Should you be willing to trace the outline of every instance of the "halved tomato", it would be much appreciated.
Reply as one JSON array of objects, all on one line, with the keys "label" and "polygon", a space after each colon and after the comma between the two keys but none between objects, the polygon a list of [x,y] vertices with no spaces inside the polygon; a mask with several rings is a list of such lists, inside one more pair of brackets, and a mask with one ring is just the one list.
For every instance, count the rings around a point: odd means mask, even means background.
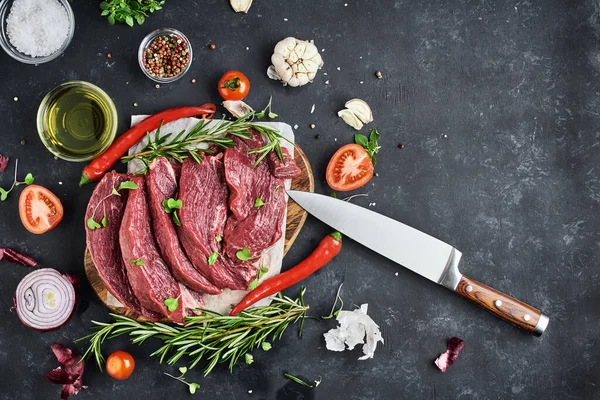
[{"label": "halved tomato", "polygon": [[357,144],[349,144],[340,148],[333,156],[329,162],[326,173],[326,178],[327,182],[331,188],[337,191],[350,191],[365,185],[373,176],[374,167],[371,158],[364,148]]},{"label": "halved tomato", "polygon": [[54,194],[44,187],[37,185],[28,185],[22,192],[19,199],[19,213],[22,223],[29,232],[36,234],[42,234],[54,228],[63,219],[63,207],[60,201]]}]

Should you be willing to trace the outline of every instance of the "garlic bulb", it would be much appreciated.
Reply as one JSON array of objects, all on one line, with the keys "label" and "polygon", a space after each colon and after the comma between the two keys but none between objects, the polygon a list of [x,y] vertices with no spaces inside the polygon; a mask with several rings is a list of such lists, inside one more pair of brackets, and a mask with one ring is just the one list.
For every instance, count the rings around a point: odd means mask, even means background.
[{"label": "garlic bulb", "polygon": [[338,112],[338,116],[343,119],[346,123],[357,130],[362,129],[363,125],[373,121],[373,118],[371,109],[367,103],[360,99],[352,99],[345,103],[346,108]]},{"label": "garlic bulb", "polygon": [[237,101],[226,100],[222,104],[233,116],[237,118],[241,118],[254,111],[251,107],[241,100]]},{"label": "garlic bulb", "polygon": [[235,12],[242,12],[247,13],[252,4],[253,0],[230,0],[230,4],[232,8],[233,8]]},{"label": "garlic bulb", "polygon": [[323,61],[316,46],[312,42],[300,40],[292,37],[287,37],[275,45],[274,53],[271,58],[272,65],[267,69],[267,75],[272,79],[279,80],[285,85],[289,85],[293,87],[302,86],[308,83],[312,82],[317,72],[323,65]]}]

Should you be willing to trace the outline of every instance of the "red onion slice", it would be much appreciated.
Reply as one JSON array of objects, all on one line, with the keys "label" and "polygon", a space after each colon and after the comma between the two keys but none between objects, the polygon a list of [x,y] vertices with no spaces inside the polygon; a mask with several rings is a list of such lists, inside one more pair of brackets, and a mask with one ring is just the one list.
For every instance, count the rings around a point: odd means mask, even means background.
[{"label": "red onion slice", "polygon": [[75,308],[76,300],[76,293],[73,284],[64,276],[54,269],[44,268],[33,271],[23,278],[16,289],[15,302],[18,318],[28,327],[41,331],[49,331],[59,329],[69,320]]},{"label": "red onion slice", "polygon": [[24,254],[18,252],[13,249],[9,248],[0,248],[0,260],[4,259],[7,261],[14,263],[19,264],[26,267],[33,267],[37,265],[37,261],[30,257]]}]

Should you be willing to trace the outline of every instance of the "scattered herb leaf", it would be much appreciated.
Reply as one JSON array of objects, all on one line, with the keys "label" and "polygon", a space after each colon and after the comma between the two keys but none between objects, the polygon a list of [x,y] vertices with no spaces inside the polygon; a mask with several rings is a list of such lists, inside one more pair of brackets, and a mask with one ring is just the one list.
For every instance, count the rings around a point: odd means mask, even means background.
[{"label": "scattered herb leaf", "polygon": [[283,186],[279,185],[277,186],[276,186],[275,190],[282,190],[283,188]]},{"label": "scattered herb leaf", "polygon": [[114,195],[121,196],[117,190],[117,188],[116,190],[113,186],[112,190],[112,194]]},{"label": "scattered herb leaf", "polygon": [[177,211],[173,211],[173,222],[174,222],[176,226],[181,227],[181,222],[178,216]]},{"label": "scattered herb leaf", "polygon": [[200,388],[200,385],[196,383],[190,383],[189,385],[188,383],[188,388],[191,395],[192,393],[192,395],[196,393],[196,390]]},{"label": "scattered herb leaf", "polygon": [[364,148],[371,158],[374,168],[376,165],[376,159],[375,155],[380,151],[381,146],[379,146],[378,142],[380,135],[377,130],[373,128],[370,133],[369,137],[361,134],[355,134],[355,143],[358,144]]},{"label": "scattered herb leaf", "polygon": [[222,241],[222,237],[220,235],[216,235],[216,236],[215,238],[216,242],[220,242]]},{"label": "scattered herb leaf", "polygon": [[182,200],[176,200],[172,198],[169,198],[167,201],[167,206],[171,209],[179,209],[179,211],[182,207]]},{"label": "scattered herb leaf", "polygon": [[118,189],[119,191],[125,189],[135,190],[138,189],[138,185],[135,183],[131,181],[125,181],[121,183]]},{"label": "scattered herb leaf", "polygon": [[264,203],[262,199],[258,197],[258,199],[257,197],[254,203],[254,207],[256,208],[260,207],[264,205]]},{"label": "scattered herb leaf", "polygon": [[244,247],[244,248],[236,252],[236,256],[239,260],[246,261],[250,259],[251,259],[251,254],[248,248],[246,247]]},{"label": "scattered herb leaf", "polygon": [[101,221],[102,227],[106,227],[108,223],[108,219],[107,219],[106,215],[104,215]]},{"label": "scattered herb leaf", "polygon": [[265,274],[270,270],[266,267],[261,267],[259,270],[258,275],[258,279],[260,279],[262,278],[264,274]]},{"label": "scattered herb leaf", "polygon": [[265,351],[270,351],[268,350],[272,349],[272,345],[268,342],[264,342],[261,344],[261,348]]},{"label": "scattered herb leaf", "polygon": [[310,388],[314,388],[315,386],[308,383],[303,380],[288,373],[284,373],[284,377],[285,377],[293,381],[294,382],[306,387]]},{"label": "scattered herb leaf", "polygon": [[179,370],[181,374],[185,374],[187,371],[187,367],[183,366],[178,368],[180,369]]},{"label": "scattered herb leaf", "polygon": [[252,354],[248,353],[246,353],[245,356],[245,363],[249,365],[253,363],[254,361]]},{"label": "scattered herb leaf", "polygon": [[168,298],[164,300],[164,304],[168,309],[169,312],[173,312],[176,311],[179,305],[178,302],[178,298]]},{"label": "scattered herb leaf", "polygon": [[1,188],[0,189],[0,201],[5,201],[7,199],[8,193],[5,189]]},{"label": "scattered herb leaf", "polygon": [[101,226],[101,225],[94,220],[93,217],[90,217],[87,221],[87,226],[90,230],[94,230],[102,227]]},{"label": "scattered herb leaf", "polygon": [[25,177],[24,182],[25,184],[30,185],[34,182],[35,179],[31,173],[28,173]]},{"label": "scattered herb leaf", "polygon": [[135,264],[137,266],[143,266],[144,264],[143,260],[139,259],[130,259],[130,263],[133,264]]},{"label": "scattered herb leaf", "polygon": [[164,374],[187,385],[189,391],[192,395],[196,393],[197,389],[199,389],[200,385],[196,383],[190,383],[186,382],[184,377],[185,373],[189,370],[185,367],[180,367],[179,370],[181,374],[178,378],[172,375],[165,372]]},{"label": "scattered herb leaf", "polygon": [[257,288],[259,284],[259,283],[258,279],[254,279],[256,280],[251,281],[248,287],[248,290],[253,290]]},{"label": "scattered herb leaf", "polygon": [[213,252],[208,258],[208,265],[211,266],[215,264],[219,256],[219,253],[217,252]]},{"label": "scattered herb leaf", "polygon": [[270,119],[274,119],[274,118],[278,117],[278,114],[271,112],[270,113],[269,111],[268,116]]}]

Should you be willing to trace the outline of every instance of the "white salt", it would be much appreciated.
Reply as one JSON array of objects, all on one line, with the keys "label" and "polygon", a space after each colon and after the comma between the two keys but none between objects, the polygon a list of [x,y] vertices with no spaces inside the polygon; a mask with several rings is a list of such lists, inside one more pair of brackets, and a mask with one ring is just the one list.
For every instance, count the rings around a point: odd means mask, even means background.
[{"label": "white salt", "polygon": [[7,19],[7,33],[10,43],[21,53],[35,57],[41,57],[53,54],[60,48],[67,39],[70,28],[70,22],[66,9],[56,0],[14,0]]}]

